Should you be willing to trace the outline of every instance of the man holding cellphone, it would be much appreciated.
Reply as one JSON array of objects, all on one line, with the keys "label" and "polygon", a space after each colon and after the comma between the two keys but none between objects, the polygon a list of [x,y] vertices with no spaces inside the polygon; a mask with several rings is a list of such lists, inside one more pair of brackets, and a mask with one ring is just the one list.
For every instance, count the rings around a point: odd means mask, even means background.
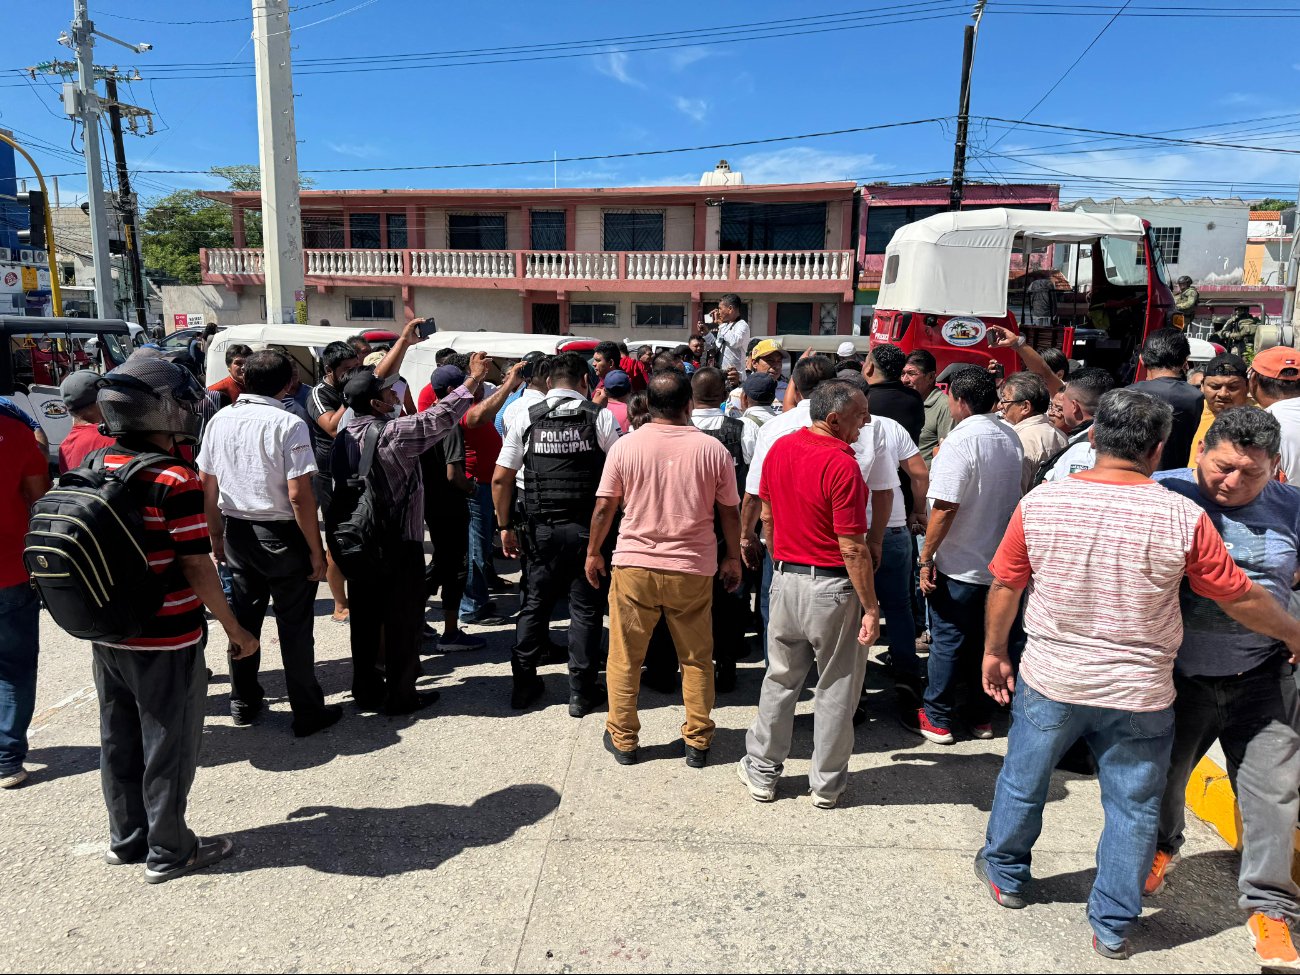
[{"label": "man holding cellphone", "polygon": [[696,334],[703,337],[707,351],[717,350],[720,356],[719,366],[733,383],[737,383],[745,368],[746,354],[750,336],[750,327],[743,317],[743,305],[739,296],[733,293],[722,295],[714,312],[696,325]]}]

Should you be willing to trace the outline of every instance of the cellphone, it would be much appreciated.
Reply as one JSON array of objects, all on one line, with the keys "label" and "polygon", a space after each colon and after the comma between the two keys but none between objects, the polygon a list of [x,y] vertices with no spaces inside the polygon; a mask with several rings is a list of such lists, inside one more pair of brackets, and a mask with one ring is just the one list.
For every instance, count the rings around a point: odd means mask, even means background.
[{"label": "cellphone", "polygon": [[525,380],[531,380],[534,370],[534,362],[530,359],[525,358],[523,361],[523,366],[520,372],[520,376]]},{"label": "cellphone", "polygon": [[436,320],[431,316],[427,316],[417,328],[417,332],[421,340],[427,339],[437,331]]},{"label": "cellphone", "polygon": [[710,325],[714,324],[714,317],[712,312],[709,312],[704,315],[704,323]]}]

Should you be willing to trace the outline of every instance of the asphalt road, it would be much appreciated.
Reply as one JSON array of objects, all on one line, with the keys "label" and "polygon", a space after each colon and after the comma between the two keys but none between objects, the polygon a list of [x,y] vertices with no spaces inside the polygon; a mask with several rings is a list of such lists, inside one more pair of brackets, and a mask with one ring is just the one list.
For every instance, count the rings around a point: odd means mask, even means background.
[{"label": "asphalt road", "polygon": [[[688,769],[680,754],[681,701],[644,689],[642,763],[620,768],[602,748],[603,713],[570,719],[561,667],[545,667],[546,706],[520,715],[508,709],[510,629],[490,630],[487,652],[425,657],[426,684],[442,690],[442,701],[416,719],[347,714],[336,728],[301,741],[291,736],[273,621],[263,631],[269,712],[253,727],[235,728],[228,715],[224,645],[210,646],[209,716],[188,818],[199,833],[229,833],[239,848],[216,868],[158,887],[143,884],[139,868],[105,865],[106,821],[99,791],[97,713],[86,645],[65,636],[46,617],[28,785],[0,795],[0,870],[5,922],[0,931],[0,969],[7,971],[770,971],[1241,972],[1257,970],[1236,904],[1236,855],[1202,824],[1192,823],[1185,860],[1132,935],[1138,954],[1123,967],[1094,955],[1084,912],[1102,820],[1096,781],[1058,773],[1035,858],[1036,884],[1028,910],[996,907],[972,875],[971,858],[981,842],[1005,740],[932,746],[899,727],[879,668],[868,675],[874,719],[858,729],[849,787],[838,810],[817,811],[806,796],[812,705],[805,693],[779,802],[764,806],[750,800],[734,774],[763,673],[757,660],[743,664],[740,685],[714,712],[719,728],[708,769]],[[316,629],[319,677],[330,700],[348,701],[347,627],[331,623],[322,599]]]}]

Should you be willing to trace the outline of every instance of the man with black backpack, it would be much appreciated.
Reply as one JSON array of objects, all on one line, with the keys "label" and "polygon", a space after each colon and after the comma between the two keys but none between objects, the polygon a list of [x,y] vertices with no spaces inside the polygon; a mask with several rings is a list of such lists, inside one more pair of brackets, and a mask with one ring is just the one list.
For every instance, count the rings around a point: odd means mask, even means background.
[{"label": "man with black backpack", "polygon": [[369,366],[355,371],[343,386],[343,399],[356,415],[335,441],[332,464],[334,499],[326,521],[332,554],[349,581],[354,700],[360,709],[396,715],[412,713],[436,701],[437,691],[416,692],[425,605],[423,486],[419,457],[445,437],[468,410],[492,363],[485,353],[472,354],[468,378],[429,409],[401,416],[401,403],[393,387],[398,380],[395,372],[381,379]]},{"label": "man with black backpack", "polygon": [[[696,370],[691,382],[693,405],[691,421],[696,428],[719,440],[731,456],[736,469],[738,490],[743,489],[758,437],[759,426],[725,414],[722,407],[727,397],[725,375],[714,366]],[[742,587],[730,592],[715,576],[712,607],[712,628],[714,644],[715,688],[718,693],[728,693],[736,688],[736,662],[745,655],[746,601],[748,592]],[[725,542],[720,521],[715,518],[715,533],[718,539],[720,559],[725,555]]]},{"label": "man with black backpack", "polygon": [[[225,599],[211,556],[201,483],[194,468],[173,455],[177,444],[194,441],[203,389],[188,371],[159,357],[137,354],[104,378],[97,398],[114,445],[68,476],[35,507],[25,558],[55,620],[63,629],[92,639],[93,671],[101,712],[101,778],[109,816],[110,845],[104,859],[111,865],[146,863],[145,880],[153,884],[171,880],[221,860],[234,849],[230,837],[197,837],[185,822],[187,799],[197,766],[207,685],[204,652],[208,633],[202,610],[206,606],[229,637],[231,657],[238,659],[258,652],[258,639],[239,625]],[[93,537],[102,539],[116,570],[99,594],[67,587],[54,569],[72,562],[70,548],[62,546],[56,511],[87,500],[88,493],[109,501],[84,509],[82,521]],[[130,541],[114,534],[125,523],[133,524]],[[139,564],[123,563],[133,552]],[[125,494],[114,494],[124,481]]]},{"label": "man with black backpack", "polygon": [[[497,524],[506,556],[516,557],[522,543],[527,552],[528,584],[523,594],[512,658],[513,681],[511,706],[522,710],[540,698],[545,688],[536,671],[549,648],[549,625],[554,604],[568,592],[571,620],[569,630],[569,714],[581,718],[599,704],[602,694],[597,682],[607,590],[589,584],[583,573],[591,516],[606,453],[622,434],[614,415],[589,401],[586,360],[576,353],[565,353],[550,359],[550,391],[542,401],[532,405],[520,420],[509,425],[493,478],[493,495]],[[513,517],[516,472],[523,470],[523,525]]]}]

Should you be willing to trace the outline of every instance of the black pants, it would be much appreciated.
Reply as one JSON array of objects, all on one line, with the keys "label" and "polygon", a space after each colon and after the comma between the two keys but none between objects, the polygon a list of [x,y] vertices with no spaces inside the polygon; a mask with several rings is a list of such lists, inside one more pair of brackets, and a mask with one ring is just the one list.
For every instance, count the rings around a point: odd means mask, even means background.
[{"label": "black pants", "polygon": [[419,703],[415,687],[420,672],[419,658],[426,600],[422,542],[404,541],[394,548],[385,573],[375,577],[349,579],[351,652],[354,670],[352,690],[354,700],[363,708],[405,714]]},{"label": "black pants", "polygon": [[[309,580],[311,570],[310,551],[296,521],[254,522],[236,518],[225,519],[225,545],[227,562],[232,574],[231,606],[240,625],[255,635],[260,633],[270,601],[274,606],[285,680],[295,725],[316,722],[324,709],[324,695],[314,673],[314,604],[318,583]],[[231,661],[231,712],[257,708],[265,695],[258,678],[261,659],[261,650],[248,657]]]},{"label": "black pants", "polygon": [[150,869],[169,870],[184,864],[197,847],[197,838],[185,821],[188,795],[194,779],[201,742],[207,684],[203,650],[207,637],[197,645],[182,650],[164,651],[125,650],[92,644],[92,671],[100,707],[101,783],[109,818],[110,850],[126,861],[146,860]]},{"label": "black pants", "polygon": [[570,611],[569,650],[570,691],[588,693],[595,687],[600,667],[604,616],[608,601],[608,576],[599,589],[592,587],[585,578],[585,562],[590,534],[589,523],[572,521],[534,522],[525,529],[528,566],[528,582],[517,623],[516,644],[512,656],[512,668],[515,674],[534,674],[549,646],[549,623],[555,603],[567,593]]},{"label": "black pants", "polygon": [[435,498],[430,502],[430,493],[426,491],[425,522],[433,547],[433,556],[425,569],[426,595],[431,596],[440,589],[444,616],[450,630],[456,629],[460,605],[465,591],[467,578],[468,535],[470,520],[467,498]]}]

